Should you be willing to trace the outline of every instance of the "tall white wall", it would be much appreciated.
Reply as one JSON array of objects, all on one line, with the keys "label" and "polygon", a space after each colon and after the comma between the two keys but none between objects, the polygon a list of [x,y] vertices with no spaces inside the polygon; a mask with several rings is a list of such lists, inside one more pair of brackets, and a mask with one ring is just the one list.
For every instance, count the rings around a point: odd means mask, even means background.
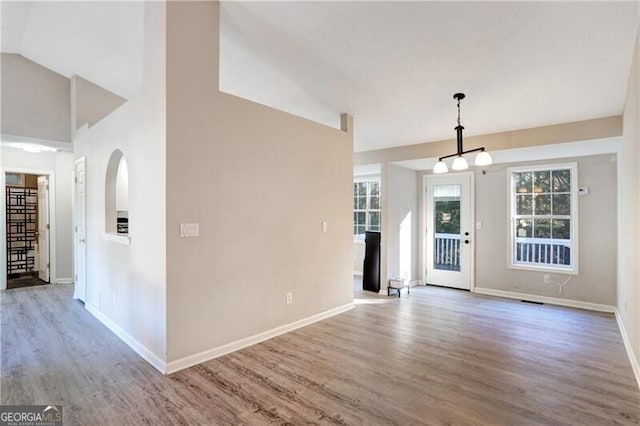
[{"label": "tall white wall", "polygon": [[[5,170],[17,170],[39,172],[51,172],[54,178],[55,192],[55,197],[50,200],[51,206],[55,211],[55,226],[52,235],[55,246],[55,270],[50,271],[56,275],[52,278],[52,282],[71,282],[73,275],[73,244],[72,221],[72,194],[73,154],[65,152],[50,153],[52,152],[30,153],[18,149],[3,147],[0,150],[0,169]],[[0,266],[6,265],[6,250],[2,249]],[[6,235],[4,220],[0,226],[3,231],[0,235]],[[4,211],[4,195],[0,202],[0,206]],[[0,282],[4,281],[6,274],[2,271]],[[0,244],[4,247],[5,241]]]},{"label": "tall white wall", "polygon": [[382,278],[381,289],[385,291],[387,284],[387,279],[394,277],[404,277],[406,284],[418,279],[418,237],[419,233],[418,224],[419,213],[418,204],[418,172],[395,165],[389,164],[386,167],[386,185],[383,189],[386,202],[383,207],[385,216],[383,232],[387,234],[386,242],[387,276]]},{"label": "tall white wall", "polygon": [[[476,268],[476,287],[572,300],[611,306],[616,305],[616,234],[617,230],[616,201],[616,167],[615,154],[555,160],[497,165],[491,168],[484,175],[477,169],[475,179],[476,221],[482,223],[482,230],[476,230],[475,262]],[[551,274],[553,280],[561,283],[571,277],[560,293],[558,285],[543,282],[544,272],[519,270],[508,268],[510,229],[510,200],[506,168],[512,165],[553,164],[578,162],[578,186],[586,186],[591,190],[588,195],[578,196],[579,208],[579,275]]]},{"label": "tall white wall", "polygon": [[[165,43],[166,37],[165,4],[160,2],[146,2],[144,33],[144,77],[142,90],[108,116],[89,128],[82,129],[75,134],[75,158],[86,157],[87,225],[87,290],[86,307],[160,370],[164,370],[166,358],[166,312],[165,189],[166,110],[165,97]],[[122,151],[127,162],[129,179],[129,227],[130,245],[105,239],[105,187],[107,165],[112,152],[118,148]]]},{"label": "tall white wall", "polygon": [[[263,106],[218,91],[219,5],[213,2],[169,2],[167,7],[167,286],[169,357],[176,369],[221,353],[242,342],[310,317],[350,307],[352,303],[352,133],[330,128]],[[179,238],[180,223],[199,223],[199,237]],[[286,304],[286,292],[293,294],[293,304]],[[327,232],[322,232],[322,221],[328,224]],[[132,183],[134,166],[129,165]]]},{"label": "tall white wall", "polygon": [[628,83],[623,122],[623,141],[618,157],[619,161],[618,172],[618,255],[617,269],[618,273],[617,290],[617,306],[628,341],[634,353],[636,372],[636,376],[640,383],[640,228],[640,69],[640,40],[637,38]]}]

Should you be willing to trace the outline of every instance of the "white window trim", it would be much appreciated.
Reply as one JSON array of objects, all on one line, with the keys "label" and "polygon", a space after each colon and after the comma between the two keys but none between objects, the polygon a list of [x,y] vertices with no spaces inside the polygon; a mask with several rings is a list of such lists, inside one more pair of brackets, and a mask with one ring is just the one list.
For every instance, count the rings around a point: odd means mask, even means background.
[{"label": "white window trim", "polygon": [[[508,167],[507,172],[507,189],[509,194],[508,231],[509,240],[507,256],[507,269],[522,270],[556,273],[575,275],[579,275],[579,237],[578,166],[577,161],[569,163],[546,164],[527,166]],[[543,265],[530,265],[516,264],[513,259],[515,236],[515,221],[514,214],[516,206],[516,201],[513,174],[517,172],[555,170],[558,169],[571,169],[571,227],[570,232],[572,237],[571,256],[571,263],[572,267],[568,268]]]},{"label": "white window trim", "polygon": [[[362,175],[354,176],[353,180],[353,184],[357,183],[366,182],[377,182],[379,186],[379,193],[380,203],[382,203],[382,194],[381,175],[377,174],[372,175]],[[365,243],[364,239],[360,239],[356,238],[354,234],[352,229],[352,238],[354,243],[361,244]],[[379,210],[380,214],[380,228],[382,231],[382,204]],[[352,214],[356,210],[352,208]],[[353,201],[353,190],[352,192],[352,203]],[[354,224],[352,219],[352,228]]]}]

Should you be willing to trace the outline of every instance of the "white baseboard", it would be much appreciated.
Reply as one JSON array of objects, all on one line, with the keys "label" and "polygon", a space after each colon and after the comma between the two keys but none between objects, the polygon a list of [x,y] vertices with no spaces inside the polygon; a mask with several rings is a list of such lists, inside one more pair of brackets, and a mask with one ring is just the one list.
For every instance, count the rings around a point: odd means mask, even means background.
[{"label": "white baseboard", "polygon": [[475,287],[473,292],[486,295],[508,298],[513,299],[530,301],[583,309],[601,312],[615,313],[616,307],[614,306],[599,304],[574,300],[535,295],[530,294],[513,292],[502,290]]},{"label": "white baseboard", "polygon": [[615,315],[626,350],[629,359],[634,373],[635,378],[639,388],[640,388],[640,365],[632,347],[629,339],[623,322],[620,313],[616,307]]},{"label": "white baseboard", "polygon": [[71,284],[74,282],[73,278],[57,278],[55,281],[56,284]]},{"label": "white baseboard", "polygon": [[356,307],[353,303],[347,304],[279,327],[211,349],[200,352],[168,363],[166,367],[165,374],[171,374],[181,370],[250,346],[294,330],[328,318],[345,312]]},{"label": "white baseboard", "polygon": [[355,276],[363,277],[361,276],[363,276],[363,272],[361,271],[355,271],[354,269],[353,274]]},{"label": "white baseboard", "polygon": [[85,308],[97,319],[123,341],[132,349],[161,373],[166,374],[167,367],[167,363],[161,359],[154,353],[130,335],[109,318],[99,311],[97,307],[86,302]]}]

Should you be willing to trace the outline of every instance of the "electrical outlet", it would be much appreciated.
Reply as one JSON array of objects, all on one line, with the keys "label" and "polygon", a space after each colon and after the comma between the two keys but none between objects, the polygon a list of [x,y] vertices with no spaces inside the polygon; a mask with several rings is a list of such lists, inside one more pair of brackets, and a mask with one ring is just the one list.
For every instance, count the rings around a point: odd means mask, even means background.
[{"label": "electrical outlet", "polygon": [[547,284],[551,282],[551,279],[549,274],[544,274],[543,279],[545,284],[546,282]]},{"label": "electrical outlet", "polygon": [[286,304],[292,304],[293,302],[293,297],[292,292],[288,292],[287,294],[286,292]]}]

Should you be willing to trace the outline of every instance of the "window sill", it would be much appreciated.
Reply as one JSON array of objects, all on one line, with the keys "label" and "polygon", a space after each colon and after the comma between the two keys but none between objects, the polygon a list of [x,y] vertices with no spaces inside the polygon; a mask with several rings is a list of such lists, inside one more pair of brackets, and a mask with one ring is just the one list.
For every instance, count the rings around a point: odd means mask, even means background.
[{"label": "window sill", "polygon": [[539,266],[514,264],[510,264],[507,268],[514,270],[521,270],[535,272],[554,274],[579,275],[577,267],[573,269],[565,268],[556,268],[548,266]]},{"label": "window sill", "polygon": [[129,245],[130,243],[131,238],[126,234],[105,233],[104,235],[103,233],[103,238],[108,241],[126,245]]}]

